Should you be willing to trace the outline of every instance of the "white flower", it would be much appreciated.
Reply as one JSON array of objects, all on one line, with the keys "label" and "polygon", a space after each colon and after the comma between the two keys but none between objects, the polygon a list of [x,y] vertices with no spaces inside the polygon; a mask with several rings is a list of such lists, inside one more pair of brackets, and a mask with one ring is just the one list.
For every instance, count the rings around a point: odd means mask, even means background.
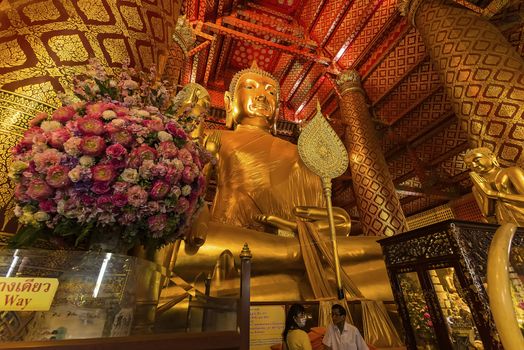
[{"label": "white flower", "polygon": [[121,176],[122,180],[129,183],[135,183],[138,181],[139,177],[139,175],[136,169],[127,168],[122,172]]},{"label": "white flower", "polygon": [[102,118],[106,120],[110,120],[116,118],[117,116],[116,112],[115,112],[112,110],[105,110],[102,114]]},{"label": "white flower", "polygon": [[162,142],[168,141],[172,141],[173,139],[172,135],[169,133],[165,131],[159,131],[157,135],[159,140]]},{"label": "white flower", "polygon": [[67,154],[74,156],[77,156],[79,153],[79,147],[81,143],[82,139],[79,137],[71,137],[63,144],[64,150]]},{"label": "white flower", "polygon": [[82,168],[81,166],[77,166],[68,172],[68,176],[72,182],[77,182],[79,181],[81,177]]},{"label": "white flower", "polygon": [[46,212],[42,211],[37,211],[33,216],[36,221],[40,222],[47,221],[49,219],[49,215]]},{"label": "white flower", "polygon": [[79,162],[82,166],[87,167],[88,167],[94,164],[94,158],[90,156],[84,155],[79,158]]},{"label": "white flower", "polygon": [[145,118],[150,116],[150,113],[148,111],[144,110],[138,110],[137,112],[136,110],[136,115],[140,117]]},{"label": "white flower", "polygon": [[184,169],[184,165],[181,160],[177,159],[174,159],[173,161],[173,165],[175,166],[177,170],[182,170]]},{"label": "white flower", "polygon": [[181,192],[183,196],[186,196],[190,194],[191,192],[191,186],[187,185],[185,185],[184,187],[183,185]]},{"label": "white flower", "polygon": [[20,217],[23,213],[22,208],[18,205],[16,205],[14,209],[14,212],[15,216]]},{"label": "white flower", "polygon": [[65,207],[66,201],[64,200],[59,200],[57,203],[57,213],[63,215],[65,211]]},{"label": "white flower", "polygon": [[116,127],[120,127],[119,128],[124,126],[125,124],[125,120],[124,120],[120,118],[116,118],[118,119],[114,119],[110,122]]},{"label": "white flower", "polygon": [[44,132],[51,132],[61,128],[62,126],[62,124],[60,122],[52,120],[53,121],[43,121],[40,126]]}]

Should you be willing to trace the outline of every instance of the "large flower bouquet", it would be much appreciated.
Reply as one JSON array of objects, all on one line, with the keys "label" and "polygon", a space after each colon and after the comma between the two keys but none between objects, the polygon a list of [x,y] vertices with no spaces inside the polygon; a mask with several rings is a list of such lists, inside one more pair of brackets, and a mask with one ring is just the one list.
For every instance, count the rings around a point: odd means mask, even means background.
[{"label": "large flower bouquet", "polygon": [[75,245],[89,237],[92,232],[120,232],[121,238],[130,245],[140,243],[149,247],[159,247],[180,237],[203,202],[205,181],[202,170],[209,157],[201,147],[188,138],[186,125],[182,125],[173,115],[175,108],[171,104],[172,99],[164,84],[154,81],[154,72],[147,76],[138,74],[125,67],[117,78],[107,77],[102,68],[94,62],[87,75],[74,81],[76,99],[63,97],[64,105],[49,115],[43,113],[36,116],[20,141],[13,149],[13,161],[9,175],[15,184],[16,215],[23,226],[14,239],[14,245],[26,245],[42,235],[59,240],[74,239]]}]

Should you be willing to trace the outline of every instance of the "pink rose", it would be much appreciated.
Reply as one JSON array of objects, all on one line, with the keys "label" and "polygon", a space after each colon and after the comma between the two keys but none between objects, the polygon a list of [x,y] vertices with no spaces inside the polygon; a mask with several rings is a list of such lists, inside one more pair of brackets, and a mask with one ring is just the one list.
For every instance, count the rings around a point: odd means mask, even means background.
[{"label": "pink rose", "polygon": [[52,117],[52,119],[61,123],[64,123],[72,119],[76,112],[74,108],[71,106],[65,106],[60,108],[59,108],[53,112]]},{"label": "pink rose", "polygon": [[35,126],[39,126],[41,122],[47,119],[48,118],[48,114],[44,112],[40,112],[36,114],[34,118],[29,121],[29,126],[31,127]]},{"label": "pink rose", "polygon": [[111,195],[102,195],[98,197],[96,201],[96,204],[98,208],[106,210],[111,208],[113,206],[112,197]]},{"label": "pink rose", "polygon": [[128,132],[124,130],[120,130],[109,134],[110,135],[112,142],[116,143],[121,144],[124,146],[130,146],[133,141],[133,136]]},{"label": "pink rose", "polygon": [[433,325],[432,321],[430,320],[429,320],[425,323],[430,327],[434,326]]},{"label": "pink rose", "polygon": [[188,200],[184,197],[180,197],[178,200],[175,210],[178,213],[184,213],[189,208],[190,204]]},{"label": "pink rose", "polygon": [[128,187],[129,187],[128,183],[123,181],[118,181],[114,183],[113,186],[114,193],[118,193],[118,194],[126,192]]},{"label": "pink rose", "polygon": [[63,149],[63,146],[66,141],[71,137],[71,133],[66,129],[65,128],[61,128],[50,133],[49,141],[48,141],[51,146],[58,149]]},{"label": "pink rose", "polygon": [[149,146],[146,145],[142,145],[137,148],[136,148],[130,153],[129,160],[130,165],[134,168],[138,167],[145,160],[155,160],[157,157],[157,153],[155,149]]},{"label": "pink rose", "polygon": [[92,179],[95,181],[104,182],[108,182],[112,180],[113,180],[116,175],[115,171],[112,165],[106,164],[99,164],[92,167],[91,166]]},{"label": "pink rose", "polygon": [[46,199],[50,197],[53,193],[53,189],[44,181],[40,179],[33,179],[29,184],[27,191],[27,195],[31,198],[38,201]]},{"label": "pink rose", "polygon": [[34,137],[37,136],[43,135],[43,131],[40,127],[34,126],[25,131],[25,132],[23,137],[21,141],[21,144],[26,145],[32,145]]},{"label": "pink rose", "polygon": [[152,167],[151,172],[152,176],[157,177],[161,177],[165,176],[167,172],[167,168],[164,164],[160,163],[156,164]]},{"label": "pink rose", "polygon": [[193,161],[191,153],[186,149],[185,148],[178,151],[178,158],[181,160],[184,165],[190,165]]},{"label": "pink rose", "polygon": [[145,120],[144,123],[145,126],[151,130],[156,131],[156,132],[164,130],[164,125],[161,120]]},{"label": "pink rose", "polygon": [[109,190],[110,192],[110,187],[108,183],[104,182],[94,182],[92,186],[91,187],[91,191],[97,194],[103,194],[108,192]]},{"label": "pink rose", "polygon": [[85,117],[77,120],[77,126],[79,130],[80,131],[84,134],[87,135],[100,135],[104,133],[104,123],[101,121],[97,119],[90,117]]},{"label": "pink rose", "polygon": [[179,138],[180,139],[185,140],[187,139],[187,135],[184,131],[184,130],[180,128],[177,124],[173,122],[169,122],[166,126],[166,130],[175,137]]},{"label": "pink rose", "polygon": [[60,165],[56,165],[51,167],[47,170],[46,179],[47,183],[51,186],[55,188],[62,188],[70,184],[70,180],[68,175],[69,169],[68,167]]},{"label": "pink rose", "polygon": [[116,106],[114,109],[115,113],[116,112],[118,117],[120,117],[125,116],[129,114],[129,109],[127,107],[121,106]]},{"label": "pink rose", "polygon": [[183,171],[182,174],[182,179],[184,183],[188,184],[192,183],[195,177],[195,175],[192,170],[191,167],[187,166],[186,166]]},{"label": "pink rose", "polygon": [[165,176],[165,180],[170,184],[174,184],[178,182],[180,180],[181,176],[181,171],[180,171],[175,167],[169,167],[167,171]]},{"label": "pink rose", "polygon": [[430,317],[430,314],[426,312],[426,313],[423,314],[423,317],[427,319],[431,318]]},{"label": "pink rose", "polygon": [[132,186],[129,190],[127,195],[129,204],[130,204],[135,207],[138,207],[146,203],[147,201],[148,196],[147,192],[138,185]]},{"label": "pink rose", "polygon": [[83,154],[93,156],[97,156],[101,155],[104,151],[106,146],[103,138],[99,136],[87,136],[82,138],[80,145],[80,150]]},{"label": "pink rose", "polygon": [[120,158],[124,157],[127,153],[127,149],[120,144],[118,143],[116,144],[111,145],[106,149],[106,153],[109,157],[116,158]]},{"label": "pink rose", "polygon": [[168,193],[170,189],[169,185],[165,182],[161,180],[156,180],[152,187],[150,194],[152,198],[156,200],[159,199],[163,199]]},{"label": "pink rose", "polygon": [[157,214],[159,215],[155,215],[148,218],[148,223],[149,229],[153,232],[160,232],[164,230],[166,226],[167,220],[167,216],[164,214]]},{"label": "pink rose", "polygon": [[47,199],[48,200],[43,200],[39,202],[39,209],[45,212],[56,212],[56,204],[54,201]]},{"label": "pink rose", "polygon": [[61,153],[55,149],[48,149],[41,153],[36,153],[33,158],[36,171],[41,172],[45,172],[48,168],[59,164],[61,160]]},{"label": "pink rose", "polygon": [[[92,205],[95,201],[96,200],[92,197],[86,194],[80,196],[80,201],[83,205],[88,206]],[[93,191],[93,192],[97,193],[94,191]]]},{"label": "pink rose", "polygon": [[17,184],[14,191],[14,195],[17,200],[25,202],[25,201],[29,201],[31,198],[28,196],[27,191],[27,187],[19,183],[20,184]]},{"label": "pink rose", "polygon": [[122,207],[126,205],[128,201],[127,197],[125,194],[121,193],[120,193],[113,194],[112,199],[112,200],[115,206],[120,207]]},{"label": "pink rose", "polygon": [[98,103],[89,104],[86,106],[86,110],[88,117],[95,118],[100,118],[102,114],[105,110],[110,109],[114,107],[114,105],[110,103],[100,102],[96,102]]},{"label": "pink rose", "polygon": [[161,142],[158,146],[158,151],[160,155],[161,156],[167,159],[171,159],[175,158],[178,152],[178,148],[171,142],[167,141],[163,142]]}]

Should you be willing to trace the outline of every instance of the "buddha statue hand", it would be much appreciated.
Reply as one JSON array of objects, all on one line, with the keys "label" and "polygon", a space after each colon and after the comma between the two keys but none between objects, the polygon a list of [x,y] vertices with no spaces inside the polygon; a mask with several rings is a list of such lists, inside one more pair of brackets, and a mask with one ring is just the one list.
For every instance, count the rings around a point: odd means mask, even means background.
[{"label": "buddha statue hand", "polygon": [[[293,214],[301,220],[313,222],[320,233],[329,233],[329,222],[327,209],[325,208],[302,206],[298,206],[293,209]],[[296,232],[297,228],[297,223],[274,215],[270,215],[258,214],[260,215],[255,215],[254,220],[261,223],[275,227],[282,230]],[[348,235],[351,227],[351,220],[349,214],[343,209],[339,207],[333,207],[334,222],[336,231],[338,235]]]}]

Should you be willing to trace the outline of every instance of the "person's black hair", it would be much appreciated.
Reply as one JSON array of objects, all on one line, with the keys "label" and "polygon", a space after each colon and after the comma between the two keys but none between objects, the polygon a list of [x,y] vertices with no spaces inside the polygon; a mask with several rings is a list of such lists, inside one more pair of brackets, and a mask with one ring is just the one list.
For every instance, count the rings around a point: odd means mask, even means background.
[{"label": "person's black hair", "polygon": [[284,342],[286,341],[286,338],[289,331],[293,329],[298,329],[300,328],[297,324],[294,318],[300,314],[305,312],[305,310],[303,306],[299,304],[292,304],[287,313],[285,328],[282,334]]},{"label": "person's black hair", "polygon": [[338,310],[340,315],[342,316],[346,316],[346,311],[344,307],[342,305],[338,304],[334,304],[332,307],[332,311],[334,310]]}]

